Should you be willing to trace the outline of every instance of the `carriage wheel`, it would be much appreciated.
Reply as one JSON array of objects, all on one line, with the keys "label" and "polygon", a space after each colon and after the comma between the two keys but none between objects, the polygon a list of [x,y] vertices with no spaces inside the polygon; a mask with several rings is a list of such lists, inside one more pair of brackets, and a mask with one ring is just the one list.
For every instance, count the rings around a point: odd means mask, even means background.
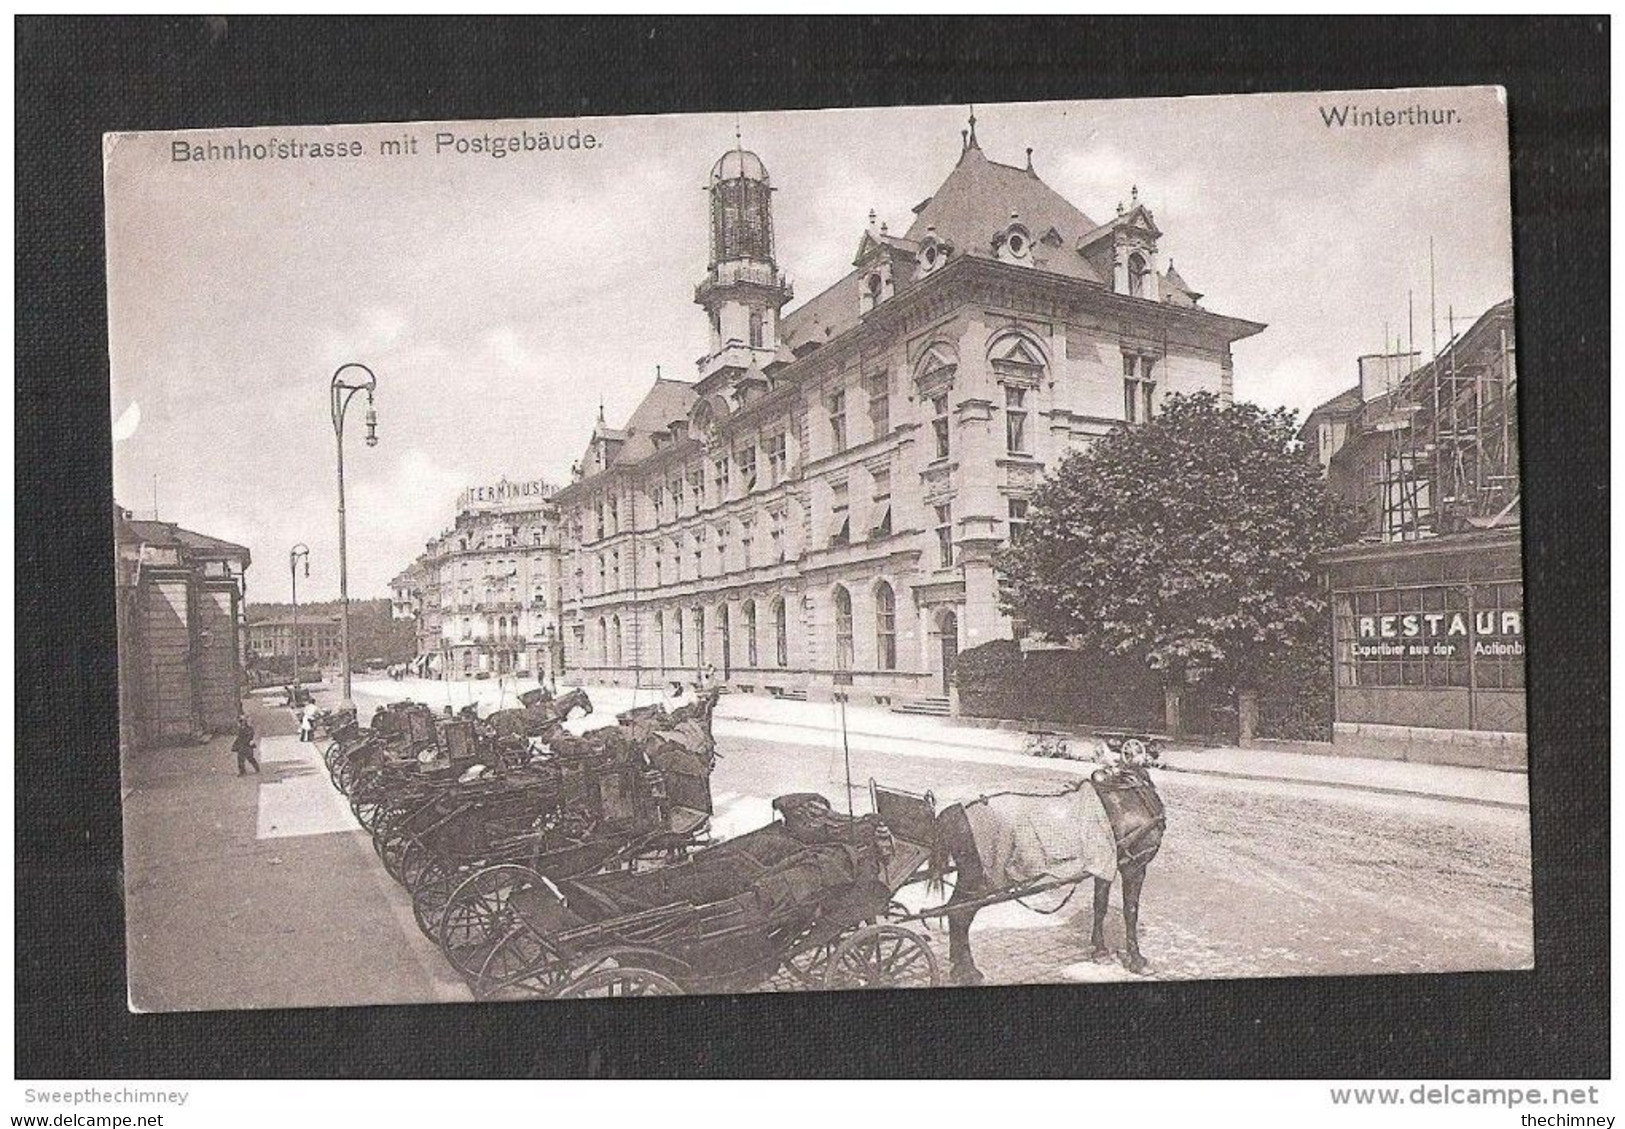
[{"label": "carriage wheel", "polygon": [[893,924],[881,924],[861,928],[843,940],[829,960],[824,983],[826,989],[937,987],[940,982],[937,960],[926,941],[913,931]]},{"label": "carriage wheel", "polygon": [[590,998],[623,998],[653,996],[674,996],[683,994],[681,987],[669,977],[653,970],[634,967],[602,967],[568,981],[554,991],[553,997],[557,999]]},{"label": "carriage wheel", "polygon": [[480,871],[463,879],[446,901],[436,939],[449,962],[462,974],[471,978],[476,977],[497,943],[514,929],[516,916],[510,902],[513,894],[528,887],[538,876],[531,868],[510,864],[503,864]]},{"label": "carriage wheel", "polygon": [[378,853],[387,873],[398,882],[404,882],[402,867],[405,855],[415,840],[402,830],[392,833],[384,839]]},{"label": "carriage wheel", "polygon": [[433,941],[438,940],[441,921],[452,894],[464,875],[450,869],[443,861],[435,860],[420,878],[413,896],[413,913],[415,922],[426,937]]},{"label": "carriage wheel", "polygon": [[523,921],[515,919],[510,924],[506,933],[490,946],[477,970],[470,978],[475,999],[520,998],[531,995],[548,996],[568,975],[566,965],[553,947]]},{"label": "carriage wheel", "polygon": [[421,881],[434,865],[436,857],[422,842],[417,836],[408,841],[399,863],[399,877],[402,884],[407,890],[415,893]]}]

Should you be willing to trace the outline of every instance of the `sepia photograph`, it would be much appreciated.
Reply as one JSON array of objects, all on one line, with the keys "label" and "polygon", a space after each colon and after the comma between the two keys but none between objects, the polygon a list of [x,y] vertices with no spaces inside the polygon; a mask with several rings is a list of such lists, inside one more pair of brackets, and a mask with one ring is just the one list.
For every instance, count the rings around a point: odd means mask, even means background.
[{"label": "sepia photograph", "polygon": [[1524,970],[1534,967],[1516,318],[1507,99],[1499,87],[1469,86],[1170,98],[107,133],[103,139],[127,1003],[135,1013],[733,993],[1279,978]]}]

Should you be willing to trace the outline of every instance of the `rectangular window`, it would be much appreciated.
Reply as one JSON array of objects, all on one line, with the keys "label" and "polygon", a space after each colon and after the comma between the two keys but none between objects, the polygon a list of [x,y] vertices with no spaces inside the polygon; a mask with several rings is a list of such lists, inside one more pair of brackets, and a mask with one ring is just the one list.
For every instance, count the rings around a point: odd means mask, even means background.
[{"label": "rectangular window", "polygon": [[612,534],[619,532],[619,514],[618,497],[611,496],[608,503],[609,521],[609,532]]},{"label": "rectangular window", "polygon": [[831,449],[833,453],[843,452],[847,446],[845,406],[845,390],[837,390],[830,394],[827,403],[831,440]]},{"label": "rectangular window", "polygon": [[735,455],[739,467],[740,477],[744,491],[748,493],[756,489],[757,481],[757,454],[754,446],[739,448]]},{"label": "rectangular window", "polygon": [[658,546],[653,558],[654,583],[657,587],[663,585],[663,560],[662,551]]},{"label": "rectangular window", "polygon": [[772,563],[783,563],[786,559],[784,516],[782,512],[775,512],[770,517],[770,542],[772,558]]},{"label": "rectangular window", "polygon": [[618,551],[612,552],[612,590],[619,590],[621,586],[621,576],[620,555]]},{"label": "rectangular window", "polygon": [[1156,359],[1133,354],[1123,354],[1124,382],[1124,419],[1130,423],[1148,422],[1154,413],[1156,383],[1152,375]]},{"label": "rectangular window", "polygon": [[595,539],[601,539],[605,537],[606,529],[605,507],[601,499],[595,507]]},{"label": "rectangular window", "polygon": [[741,536],[740,540],[741,552],[741,564],[743,568],[748,569],[752,566],[752,524],[748,521],[743,521],[741,525]]},{"label": "rectangular window", "polygon": [[935,505],[936,529],[938,548],[938,567],[946,569],[953,566],[953,538],[951,504]]},{"label": "rectangular window", "polygon": [[715,500],[718,505],[727,500],[730,492],[731,482],[731,468],[729,458],[725,455],[714,460],[714,468]]},{"label": "rectangular window", "polygon": [[1009,542],[1013,545],[1018,543],[1025,529],[1028,507],[1028,499],[1016,498],[1009,498],[1007,502],[1007,521]]},{"label": "rectangular window", "polygon": [[694,575],[697,580],[703,577],[703,558],[705,538],[705,531],[702,529],[695,532],[693,542]]},{"label": "rectangular window", "polygon": [[873,477],[873,504],[869,526],[869,539],[880,539],[891,535],[892,529],[891,474],[889,470],[882,470],[875,473]]},{"label": "rectangular window", "polygon": [[1027,428],[1026,388],[1007,384],[1004,389],[1007,439],[1007,452],[1011,454],[1028,454]]},{"label": "rectangular window", "polygon": [[596,559],[598,585],[598,589],[601,593],[606,590],[606,561],[603,555],[599,555]]},{"label": "rectangular window", "polygon": [[679,663],[686,666],[686,644],[684,623],[682,614],[680,610],[674,613],[673,618],[678,653]]},{"label": "rectangular window", "polygon": [[673,478],[669,483],[669,492],[671,501],[673,517],[680,517],[682,512],[683,487],[681,478]]},{"label": "rectangular window", "polygon": [[704,477],[703,468],[696,466],[689,471],[688,480],[693,508],[697,512],[702,508],[704,501]]},{"label": "rectangular window", "polygon": [[661,488],[657,487],[650,494],[655,525],[663,523],[664,519],[664,495]]},{"label": "rectangular window", "polygon": [[850,513],[847,483],[839,483],[832,487],[831,512],[830,529],[831,533],[829,542],[831,546],[850,544]]},{"label": "rectangular window", "polygon": [[785,434],[780,433],[768,438],[764,444],[767,454],[769,474],[769,486],[776,486],[787,479],[787,444]]},{"label": "rectangular window", "polygon": [[934,458],[939,460],[948,458],[950,453],[950,427],[948,395],[944,393],[931,398],[933,417],[932,423],[935,446]]},{"label": "rectangular window", "polygon": [[869,376],[866,380],[869,402],[869,415],[872,437],[877,440],[887,435],[891,431],[889,413],[890,399],[889,374],[883,372]]}]

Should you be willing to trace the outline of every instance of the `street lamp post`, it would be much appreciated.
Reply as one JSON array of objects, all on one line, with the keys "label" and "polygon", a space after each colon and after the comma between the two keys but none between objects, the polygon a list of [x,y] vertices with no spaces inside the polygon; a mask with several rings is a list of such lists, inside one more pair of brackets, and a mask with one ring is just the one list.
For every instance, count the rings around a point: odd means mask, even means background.
[{"label": "street lamp post", "polygon": [[292,636],[293,682],[292,705],[297,707],[300,701],[299,638],[298,600],[297,595],[298,563],[303,559],[305,576],[309,577],[309,548],[302,542],[297,544],[290,550],[289,558],[292,593]]},{"label": "street lamp post", "polygon": [[[366,423],[367,431],[365,439],[367,446],[377,446],[376,416],[373,406],[373,394],[376,387],[376,377],[366,365],[351,362],[341,366],[333,375],[330,387],[330,406],[337,447],[338,512],[341,620],[342,710],[354,711],[351,682],[350,628],[347,583],[346,515],[344,485],[344,417],[350,402],[358,392],[365,392],[367,397]],[[345,377],[352,370],[365,375]]]}]

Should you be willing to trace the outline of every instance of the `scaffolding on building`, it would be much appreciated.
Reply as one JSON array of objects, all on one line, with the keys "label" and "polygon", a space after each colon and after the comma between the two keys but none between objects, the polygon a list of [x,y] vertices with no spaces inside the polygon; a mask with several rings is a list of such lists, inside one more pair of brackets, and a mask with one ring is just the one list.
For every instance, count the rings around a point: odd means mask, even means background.
[{"label": "scaffolding on building", "polygon": [[1520,499],[1518,455],[1516,351],[1511,301],[1494,306],[1460,336],[1454,334],[1434,360],[1407,373],[1378,404],[1368,426],[1382,437],[1369,468],[1369,500],[1376,511],[1369,526],[1384,541],[1407,541],[1478,528],[1489,528],[1515,518]]}]

